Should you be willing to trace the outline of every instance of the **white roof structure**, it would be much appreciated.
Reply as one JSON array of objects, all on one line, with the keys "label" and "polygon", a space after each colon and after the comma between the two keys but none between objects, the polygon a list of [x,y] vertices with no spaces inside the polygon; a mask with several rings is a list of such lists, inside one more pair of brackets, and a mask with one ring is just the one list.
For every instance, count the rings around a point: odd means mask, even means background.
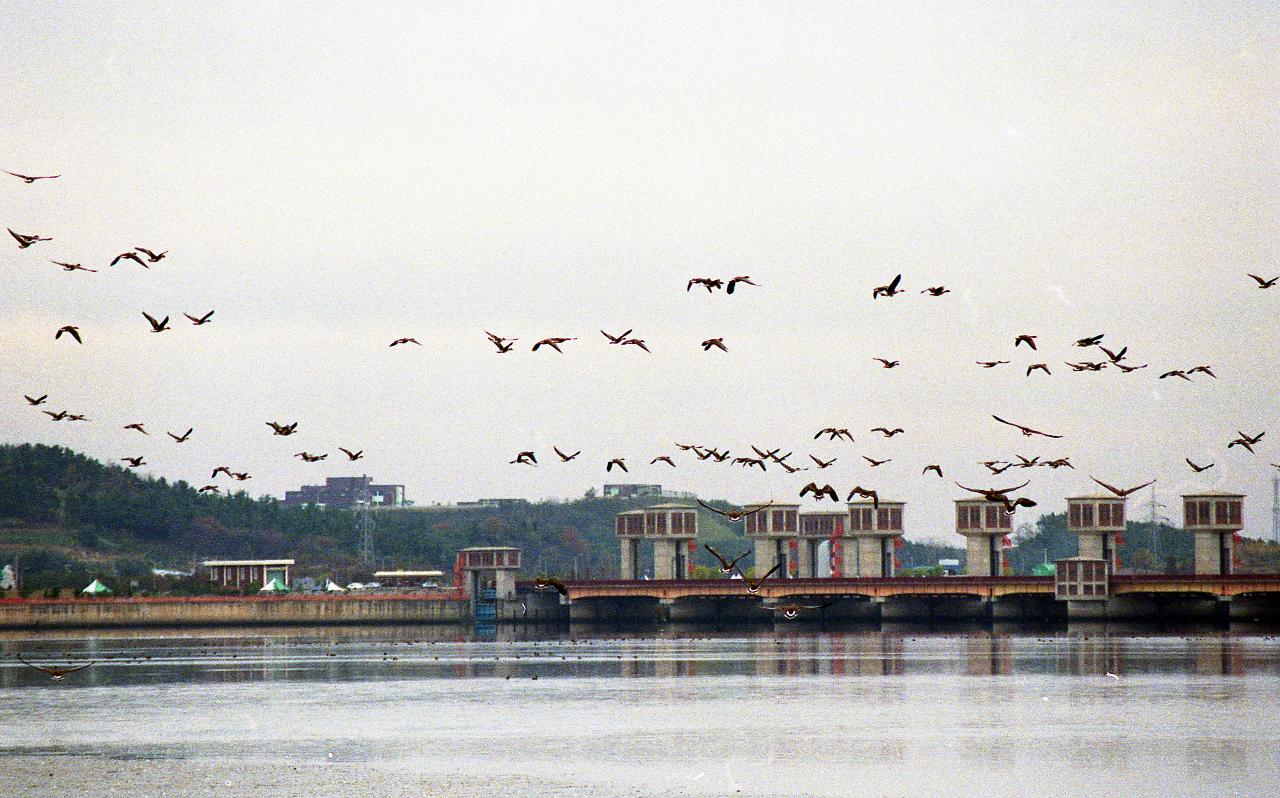
[{"label": "white roof structure", "polygon": [[112,590],[95,578],[92,582],[80,592],[84,594],[95,595],[106,595],[112,593]]},{"label": "white roof structure", "polygon": [[334,593],[341,592],[346,592],[346,589],[336,583],[332,579],[328,580],[325,588],[326,592]]},{"label": "white roof structure", "polygon": [[201,565],[206,567],[215,566],[268,566],[295,565],[295,559],[266,559],[264,560],[210,560],[202,561]]},{"label": "white roof structure", "polygon": [[262,586],[259,591],[261,593],[281,593],[288,592],[289,588],[282,583],[278,578],[274,578]]}]

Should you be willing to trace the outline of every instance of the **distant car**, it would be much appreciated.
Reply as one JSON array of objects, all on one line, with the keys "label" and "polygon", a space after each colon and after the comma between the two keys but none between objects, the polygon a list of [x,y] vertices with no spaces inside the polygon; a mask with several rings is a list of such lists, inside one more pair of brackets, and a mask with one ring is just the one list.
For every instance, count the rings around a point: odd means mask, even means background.
[{"label": "distant car", "polygon": [[350,591],[355,591],[362,590],[367,586],[362,583],[354,582],[346,585],[346,589]]},{"label": "distant car", "polygon": [[369,582],[363,586],[368,589],[378,588],[382,587],[381,583],[377,582]]},{"label": "distant car", "polygon": [[421,584],[423,588],[432,589],[439,589],[439,584],[435,581],[427,581]]}]

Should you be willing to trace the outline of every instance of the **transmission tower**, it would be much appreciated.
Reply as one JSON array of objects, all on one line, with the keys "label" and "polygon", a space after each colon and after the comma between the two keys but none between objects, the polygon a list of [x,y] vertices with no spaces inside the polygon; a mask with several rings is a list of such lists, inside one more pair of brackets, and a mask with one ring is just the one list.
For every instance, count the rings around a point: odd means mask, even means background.
[{"label": "transmission tower", "polygon": [[360,558],[362,563],[366,565],[372,565],[374,558],[374,533],[376,529],[376,523],[372,517],[370,489],[367,483],[363,487],[363,497],[357,501],[356,512],[356,527],[360,540]]}]

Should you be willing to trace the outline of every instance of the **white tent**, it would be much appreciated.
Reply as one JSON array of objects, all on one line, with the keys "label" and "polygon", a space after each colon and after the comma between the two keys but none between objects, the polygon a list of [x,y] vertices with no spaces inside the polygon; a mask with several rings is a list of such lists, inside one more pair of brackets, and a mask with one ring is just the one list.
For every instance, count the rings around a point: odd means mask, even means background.
[{"label": "white tent", "polygon": [[81,593],[93,596],[103,596],[110,595],[113,591],[97,579],[94,579],[91,583],[82,590]]},{"label": "white tent", "polygon": [[335,593],[346,592],[346,589],[336,583],[332,579],[328,580],[325,588],[326,592]]},{"label": "white tent", "polygon": [[274,578],[264,585],[259,591],[261,593],[284,593],[289,592],[289,588],[282,583],[278,578]]}]

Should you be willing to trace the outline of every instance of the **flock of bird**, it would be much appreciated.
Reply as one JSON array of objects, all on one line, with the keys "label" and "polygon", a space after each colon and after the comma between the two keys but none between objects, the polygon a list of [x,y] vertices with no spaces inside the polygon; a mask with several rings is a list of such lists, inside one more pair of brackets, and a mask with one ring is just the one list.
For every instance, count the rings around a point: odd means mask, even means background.
[{"label": "flock of bird", "polygon": [[[750,453],[718,445],[675,443],[676,449],[703,462],[729,465],[760,472],[778,469],[790,474],[829,469],[839,461],[860,460],[870,472],[895,462],[895,456],[865,453],[850,457],[838,452],[783,453],[782,447],[750,446]],[[1116,346],[1107,342],[1105,334],[1090,334],[1070,342],[1069,349],[1080,354],[1061,361],[1074,372],[1117,370],[1128,375],[1149,367],[1149,363],[1131,363],[1128,345]],[[844,492],[827,481],[811,480],[797,491],[801,498],[836,501],[861,497],[879,505],[879,490],[859,484]],[[1013,468],[1075,468],[1069,457],[1015,454],[1012,459],[980,461],[994,476]],[[700,287],[709,295],[720,291],[731,296],[743,286],[762,287],[750,274],[726,278],[698,276],[687,279],[686,293]],[[1040,333],[1020,333],[1014,337],[1007,356],[975,361],[980,368],[990,369],[1014,363],[1014,353],[1025,351],[1042,356],[1045,344]],[[1029,483],[1007,488],[973,488],[957,482],[956,486],[1002,505],[1009,512],[1036,505],[1031,498],[1011,496]],[[137,246],[115,255],[105,266],[115,267],[127,260],[146,269],[165,261],[170,252]],[[650,342],[630,328],[618,333],[600,330],[605,346],[635,349],[653,355]],[[38,407],[54,422],[92,422],[86,413],[44,408],[48,395],[23,394],[29,406]],[[1157,379],[1190,381],[1201,376],[1212,379],[1219,377],[1211,364],[1164,369]],[[7,229],[20,251],[57,246],[53,236]],[[883,284],[870,288],[873,301],[895,301],[907,291],[902,273]],[[580,336],[562,335],[539,338],[531,344],[530,351],[553,350],[563,356]],[[1018,431],[1026,439],[1060,440],[1065,436],[992,415],[993,421]],[[213,494],[221,490],[214,480],[221,476],[242,482],[251,478],[247,471],[220,464],[199,491]],[[826,438],[826,443],[857,443],[851,428],[829,426],[818,431],[812,439]],[[521,338],[482,331],[498,355],[511,353]],[[866,431],[886,442],[911,434],[903,425],[881,424]],[[1250,434],[1241,431],[1226,446],[1253,453],[1266,432]],[[54,330],[53,337],[85,344],[85,330],[79,323],[66,323]],[[633,471],[626,454],[599,455],[606,473]],[[171,331],[170,316],[140,311],[152,335]],[[645,458],[649,467],[678,468],[675,452],[653,452]],[[298,432],[298,422],[267,421],[273,436],[288,437]],[[1020,364],[1026,376],[1038,373],[1051,376],[1055,367],[1047,360]],[[539,468],[537,451],[519,450],[509,464]],[[953,292],[946,285],[926,285],[917,294],[937,300]],[[214,310],[183,314],[193,327],[213,323]],[[553,455],[562,464],[578,459],[584,451],[552,446]],[[33,175],[3,170],[25,184],[56,180],[60,175]],[[325,461],[330,454],[303,449],[292,455],[309,464]],[[81,263],[62,260],[49,261],[67,272],[98,272]],[[702,350],[730,351],[724,336],[702,340]],[[175,446],[185,444],[196,432],[191,426],[184,432],[165,431]],[[130,453],[118,459],[130,469],[146,465],[145,455]],[[1280,279],[1248,274],[1259,290],[1274,288]],[[900,368],[904,361],[899,356],[872,358],[884,369]],[[922,473],[945,479],[941,463],[920,463]],[[363,449],[337,447],[349,462],[364,458]],[[414,335],[393,339],[388,346],[423,345]],[[1187,457],[1186,464],[1196,474],[1215,467],[1216,463],[1201,464]],[[143,422],[131,421],[122,427],[150,437]]]}]

